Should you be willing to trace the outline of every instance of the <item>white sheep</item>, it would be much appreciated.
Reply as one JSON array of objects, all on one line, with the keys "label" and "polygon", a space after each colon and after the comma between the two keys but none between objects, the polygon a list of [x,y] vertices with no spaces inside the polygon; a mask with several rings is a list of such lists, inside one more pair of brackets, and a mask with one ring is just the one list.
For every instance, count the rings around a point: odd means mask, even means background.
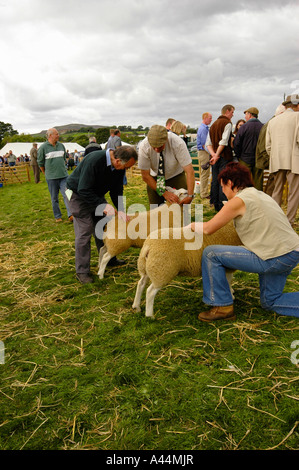
[{"label": "white sheep", "polygon": [[[151,231],[155,231],[159,228],[176,227],[182,227],[184,224],[184,215],[183,207],[178,204],[171,204],[167,202],[149,211],[139,212],[133,215],[127,223],[116,216],[111,220],[107,224],[104,232],[104,236],[103,240],[104,244],[99,253],[99,266],[98,275],[101,280],[104,276],[105,270],[108,263],[111,258],[120,254],[132,247],[142,248],[141,247]],[[173,192],[182,200],[186,197],[187,190],[182,188],[178,190],[168,187],[166,187],[167,190]]]},{"label": "white sheep", "polygon": [[[213,234],[207,235],[203,234],[202,236],[192,231],[188,227],[169,229],[169,238],[165,239],[164,229],[156,231],[158,233],[151,233],[144,243],[139,256],[138,263],[138,270],[140,275],[140,279],[138,283],[134,300],[132,307],[138,311],[140,311],[141,296],[148,281],[152,282],[146,292],[146,309],[145,316],[154,318],[153,309],[155,296],[160,290],[171,282],[174,277],[180,274],[194,277],[201,276],[201,263],[202,253],[205,247],[211,245],[240,245],[242,244],[236,232],[232,221]],[[230,285],[232,280],[233,271],[227,271],[227,278]],[[186,249],[188,245],[193,247],[193,249]]]}]

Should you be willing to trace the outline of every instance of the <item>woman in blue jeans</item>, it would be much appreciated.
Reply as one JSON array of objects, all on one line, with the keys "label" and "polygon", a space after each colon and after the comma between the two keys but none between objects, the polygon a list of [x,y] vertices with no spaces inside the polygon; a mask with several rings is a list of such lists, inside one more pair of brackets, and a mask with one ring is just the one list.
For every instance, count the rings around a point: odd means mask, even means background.
[{"label": "woman in blue jeans", "polygon": [[210,221],[201,223],[191,223],[191,229],[199,233],[212,234],[232,220],[243,246],[235,246],[213,245],[205,248],[202,258],[203,302],[213,307],[210,310],[200,313],[198,319],[208,322],[221,319],[235,319],[232,294],[226,276],[226,269],[237,270],[259,274],[260,300],[263,308],[284,315],[299,317],[299,292],[283,293],[287,277],[299,262],[299,237],[291,226],[285,214],[274,200],[266,194],[255,189],[248,168],[232,161],[219,175],[219,182],[228,200],[223,207]]}]

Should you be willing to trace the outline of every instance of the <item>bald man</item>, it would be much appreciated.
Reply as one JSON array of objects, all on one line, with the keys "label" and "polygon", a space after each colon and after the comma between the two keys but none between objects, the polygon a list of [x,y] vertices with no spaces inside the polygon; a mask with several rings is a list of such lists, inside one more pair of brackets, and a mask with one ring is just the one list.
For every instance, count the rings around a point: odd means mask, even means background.
[{"label": "bald man", "polygon": [[62,215],[59,203],[59,191],[61,192],[67,212],[68,219],[72,222],[73,218],[68,204],[68,200],[65,193],[66,187],[66,182],[68,175],[66,167],[66,151],[64,145],[59,142],[59,132],[54,128],[52,128],[47,131],[47,141],[40,146],[38,150],[37,162],[46,179],[51,198],[53,212],[56,222],[62,222]]}]

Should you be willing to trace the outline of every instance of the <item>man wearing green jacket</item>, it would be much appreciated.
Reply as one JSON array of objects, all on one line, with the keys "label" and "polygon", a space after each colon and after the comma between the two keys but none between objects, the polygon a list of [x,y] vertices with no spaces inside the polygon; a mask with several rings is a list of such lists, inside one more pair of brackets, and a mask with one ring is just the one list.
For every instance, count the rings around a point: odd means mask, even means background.
[{"label": "man wearing green jacket", "polygon": [[52,128],[47,131],[47,141],[39,147],[38,152],[37,163],[41,170],[45,175],[48,187],[50,193],[53,211],[56,222],[62,222],[62,215],[59,204],[59,191],[61,192],[67,212],[68,219],[72,222],[73,218],[68,204],[68,200],[65,194],[66,186],[66,182],[68,175],[66,167],[66,151],[64,145],[59,142],[59,132],[54,128]]},{"label": "man wearing green jacket", "polygon": [[[123,201],[123,182],[125,170],[134,165],[138,157],[136,152],[133,146],[122,146],[115,150],[110,149],[90,152],[68,178],[67,183],[67,194],[69,198],[69,203],[74,217],[75,245],[75,257],[76,277],[83,284],[91,283],[93,280],[90,270],[91,246],[91,241],[92,235],[95,239],[96,245],[98,252],[103,245],[101,230],[97,231],[97,225],[104,224],[106,217],[113,216],[118,212],[118,216],[126,221],[126,216]],[[108,263],[109,266],[118,266],[124,262],[114,257]],[[105,196],[109,192],[112,203],[115,207],[108,203]]]}]

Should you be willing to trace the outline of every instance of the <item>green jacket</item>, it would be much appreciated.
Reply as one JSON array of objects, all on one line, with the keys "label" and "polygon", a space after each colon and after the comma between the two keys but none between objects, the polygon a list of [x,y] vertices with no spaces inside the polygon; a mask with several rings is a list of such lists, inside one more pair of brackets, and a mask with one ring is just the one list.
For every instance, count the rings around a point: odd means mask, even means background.
[{"label": "green jacket", "polygon": [[256,148],[255,160],[255,164],[256,168],[261,169],[268,169],[269,167],[269,156],[266,150],[266,135],[268,123],[269,122],[265,123],[261,129],[258,140]]},{"label": "green jacket", "polygon": [[64,178],[68,176],[66,165],[66,152],[65,148],[63,144],[58,141],[55,146],[52,145],[47,141],[39,147],[38,152],[37,159],[38,167],[45,167],[45,175],[46,179],[57,179]]},{"label": "green jacket", "polygon": [[109,192],[112,202],[118,210],[124,210],[122,198],[117,197],[123,195],[123,181],[125,170],[118,170],[114,169],[110,162],[107,161],[106,150],[101,150],[89,153],[69,176],[67,180],[67,187],[76,193],[88,206],[96,208],[99,204],[107,204],[105,197],[105,193]]}]

